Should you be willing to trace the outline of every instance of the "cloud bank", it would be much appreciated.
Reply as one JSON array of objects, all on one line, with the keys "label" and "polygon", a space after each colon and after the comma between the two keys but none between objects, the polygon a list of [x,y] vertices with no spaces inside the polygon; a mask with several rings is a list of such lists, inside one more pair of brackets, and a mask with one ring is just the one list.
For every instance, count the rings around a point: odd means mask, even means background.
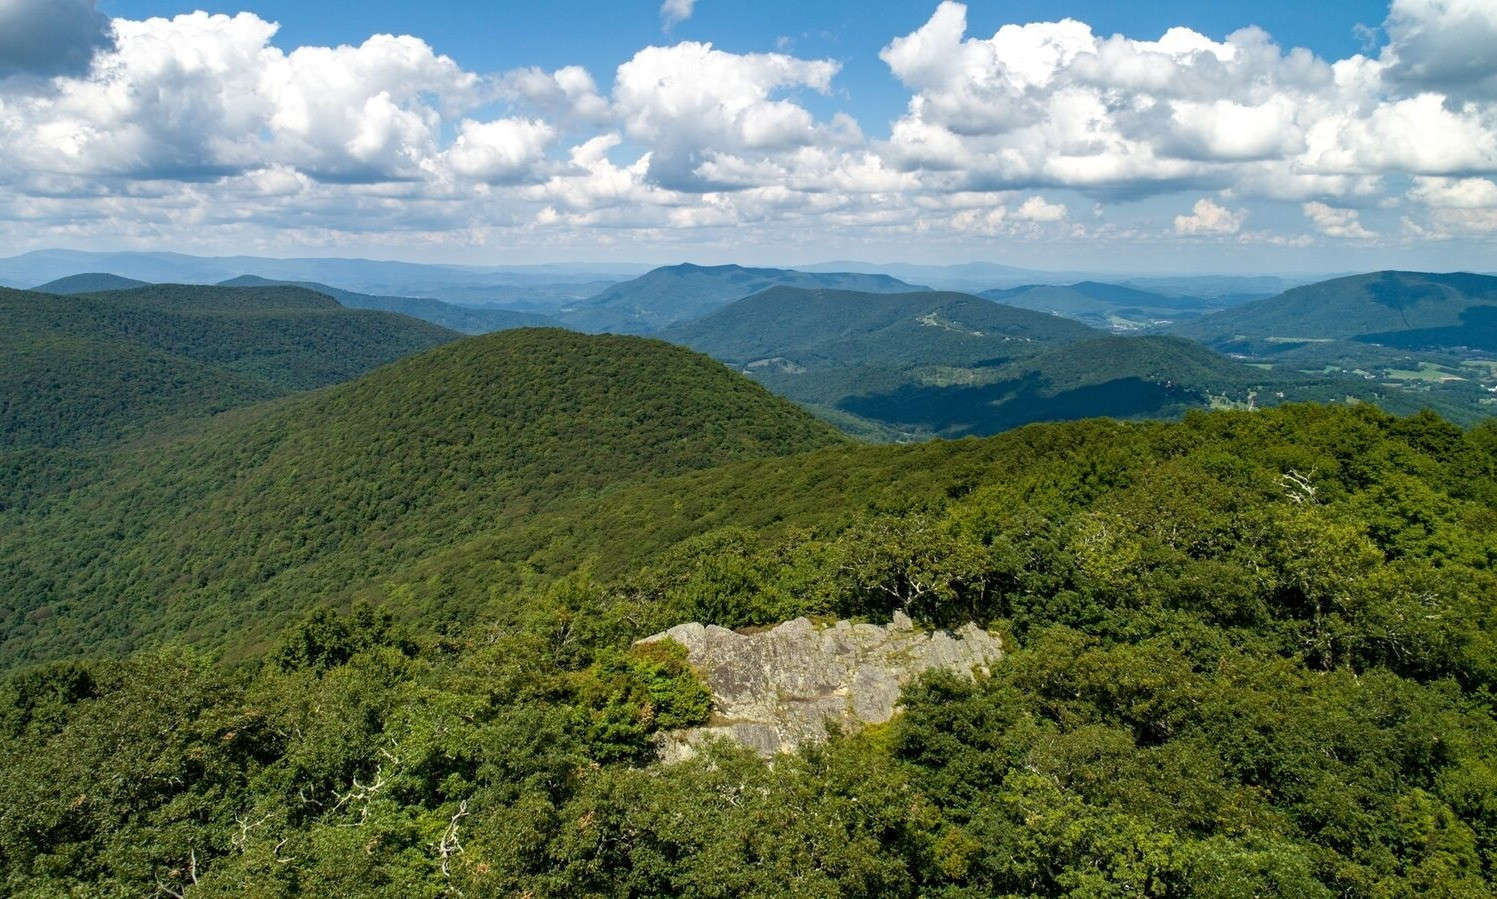
[{"label": "cloud bank", "polygon": [[[1180,27],[1152,39],[1097,34],[1079,20],[1005,25],[992,35],[970,35],[963,4],[943,1],[919,29],[892,37],[878,55],[909,96],[896,121],[861,123],[835,108],[841,62],[776,52],[732,53],[696,40],[642,48],[603,79],[579,66],[474,73],[415,36],[373,35],[358,46],[277,48],[277,25],[249,13],[106,21],[90,0],[0,0],[0,86],[0,236],[61,243],[113,233],[128,241],[265,241],[277,233],[326,247],[355,235],[408,244],[589,246],[622,241],[760,240],[790,245],[822,236],[968,246],[995,238],[1370,244],[1379,241],[1491,238],[1497,226],[1497,8],[1483,0],[1394,0],[1381,48],[1335,61],[1279,45],[1262,30],[1248,27],[1217,40]],[[1244,231],[1244,222],[1279,206],[1278,233]],[[666,25],[689,17],[692,5],[671,0],[660,8]],[[1076,204],[1094,207],[1093,221],[1071,215]]]}]

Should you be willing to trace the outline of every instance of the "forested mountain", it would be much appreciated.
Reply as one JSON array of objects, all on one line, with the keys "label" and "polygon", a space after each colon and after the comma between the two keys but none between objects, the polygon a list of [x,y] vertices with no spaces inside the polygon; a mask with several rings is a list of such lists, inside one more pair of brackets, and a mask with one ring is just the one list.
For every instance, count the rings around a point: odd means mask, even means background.
[{"label": "forested mountain", "polygon": [[0,364],[0,448],[64,445],[117,437],[130,430],[157,426],[163,419],[210,413],[288,392],[346,380],[392,360],[456,338],[457,334],[403,316],[343,309],[332,299],[297,288],[226,288],[160,285],[124,291],[63,297],[46,293],[0,290],[0,314],[7,325],[0,334],[4,362]]},{"label": "forested mountain", "polygon": [[565,325],[587,331],[650,334],[670,325],[708,315],[733,301],[776,286],[853,290],[870,293],[896,293],[920,289],[886,275],[850,273],[814,273],[783,269],[747,268],[735,265],[707,266],[684,264],[659,268],[613,287],[583,302],[565,309],[559,317]]},{"label": "forested mountain", "polygon": [[[351,383],[230,413],[176,440],[121,447],[68,495],[37,503],[2,520],[9,551],[0,575],[0,596],[8,597],[0,657],[6,660],[122,650],[174,636],[221,644],[262,638],[289,614],[307,610],[374,572],[388,571],[480,531],[518,523],[562,497],[588,494],[616,483],[832,444],[841,439],[831,428],[703,356],[651,340],[586,336],[558,330],[518,330],[474,338],[402,360]],[[294,289],[290,296],[333,301]]]},{"label": "forested mountain", "polygon": [[[320,894],[613,895],[748,894],[938,896],[1093,894],[1490,895],[1497,842],[1497,730],[1489,698],[1496,686],[1497,428],[1460,431],[1430,415],[1397,420],[1369,407],[1196,414],[1176,423],[1082,422],[1026,428],[986,440],[898,447],[828,446],[809,454],[751,460],[569,498],[518,533],[455,461],[491,420],[469,398],[482,380],[415,377],[425,387],[402,390],[389,378],[418,376],[432,360],[498,362],[489,354],[509,341],[571,342],[606,383],[619,383],[616,353],[657,355],[687,369],[706,364],[655,344],[519,331],[461,342],[308,400],[302,419],[374,402],[369,427],[398,428],[352,494],[296,472],[315,457],[275,438],[234,467],[259,459],[252,481],[294,506],[262,540],[294,566],[348,525],[390,540],[401,487],[382,497],[384,479],[433,461],[463,499],[402,509],[423,528],[448,517],[478,536],[409,564],[396,554],[364,556],[363,610],[308,617],[264,655],[231,666],[177,650],[19,669],[0,684],[0,866],[9,894]],[[887,725],[768,763],[729,745],[670,768],[651,763],[653,731],[703,719],[699,685],[670,649],[630,649],[630,641],[682,620],[746,628],[804,614],[885,619],[899,609],[928,627],[975,620],[999,631],[1012,652],[985,677],[930,676],[903,692],[903,713]],[[57,649],[97,651],[98,624],[62,604],[23,618]],[[152,549],[189,589],[218,549],[193,516],[183,538]],[[250,571],[238,591],[196,594],[200,614],[263,614],[275,595]],[[141,558],[129,553],[76,581],[114,595]],[[563,385],[545,397],[557,421],[589,428],[583,396]],[[710,366],[645,403],[687,408]],[[168,489],[150,500],[183,513],[203,505],[196,489]],[[80,556],[101,538],[117,552],[139,542],[75,530]],[[772,448],[825,439],[804,420]],[[555,581],[543,565],[555,552],[584,571]],[[245,431],[230,429],[204,463],[235,454]],[[241,508],[224,498],[220,518],[261,516],[273,504]],[[694,435],[661,433],[646,458]],[[628,403],[641,385],[621,384],[611,402]]]},{"label": "forested mountain", "polygon": [[1179,325],[1174,332],[1217,345],[1270,340],[1288,342],[1323,339],[1355,339],[1378,333],[1388,338],[1399,332],[1461,327],[1470,311],[1497,306],[1497,277],[1461,273],[1443,274],[1385,271],[1331,280],[1296,288],[1271,298],[1252,302]]},{"label": "forested mountain", "polygon": [[[964,294],[925,292],[884,295],[777,287],[737,302],[703,319],[670,327],[661,336],[711,354],[852,433],[877,439],[907,440],[935,434],[949,437],[990,434],[1028,423],[1100,416],[1168,418],[1211,405],[1268,405],[1286,401],[1364,399],[1407,413],[1432,403],[1428,398],[1345,375],[1260,371],[1180,338],[1110,336],[1063,317],[1003,305]],[[1443,410],[1470,421],[1471,409],[1434,403]]]},{"label": "forested mountain", "polygon": [[331,297],[347,308],[378,310],[406,315],[466,334],[478,334],[520,327],[541,327],[555,324],[554,320],[538,314],[501,309],[457,305],[438,300],[409,297],[377,296],[345,290],[314,282],[276,281],[248,275],[221,282],[221,286],[258,287],[273,286],[297,286]]},{"label": "forested mountain", "polygon": [[123,290],[148,286],[146,282],[107,273],[83,273],[57,279],[33,288],[34,292],[68,295]]},{"label": "forested mountain", "polygon": [[1162,294],[1121,285],[1088,281],[1067,285],[1027,285],[1014,288],[984,291],[979,295],[999,303],[1074,318],[1095,327],[1117,331],[1133,331],[1152,328],[1183,318],[1192,318],[1223,307],[1227,303],[1190,296]]},{"label": "forested mountain", "polygon": [[420,296],[475,302],[521,299],[532,294],[547,297],[586,297],[598,291],[586,289],[601,281],[611,283],[643,273],[649,266],[629,263],[492,266],[445,265],[351,258],[281,258],[246,256],[207,257],[167,252],[91,252],[50,249],[0,259],[0,280],[19,285],[37,284],[81,272],[108,272],[149,283],[213,284],[248,273],[279,281],[313,281],[375,295]]},{"label": "forested mountain", "polygon": [[1036,343],[1076,340],[1096,335],[1090,329],[1057,317],[988,302],[964,293],[916,292],[884,294],[843,290],[774,287],[736,302],[704,318],[672,326],[661,333],[662,338],[689,346],[742,368],[777,356],[799,366],[883,364],[973,364],[1030,351]]}]

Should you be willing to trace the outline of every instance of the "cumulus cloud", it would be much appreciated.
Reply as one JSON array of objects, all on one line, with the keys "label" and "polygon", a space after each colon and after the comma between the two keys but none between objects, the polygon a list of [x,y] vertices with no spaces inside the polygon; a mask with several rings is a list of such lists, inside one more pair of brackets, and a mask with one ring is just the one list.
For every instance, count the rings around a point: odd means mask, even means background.
[{"label": "cumulus cloud", "polygon": [[1032,196],[1023,202],[1016,212],[1017,217],[1026,221],[1035,222],[1058,222],[1068,218],[1068,210],[1065,205],[1048,202],[1040,196]]},{"label": "cumulus cloud", "polygon": [[1497,8],[1484,0],[1397,0],[1389,16],[1390,43],[1378,60],[1360,56],[1329,63],[1302,49],[1283,50],[1258,28],[1246,28],[1217,41],[1185,28],[1171,28],[1155,41],[1099,35],[1077,20],[1004,26],[989,38],[967,36],[966,6],[946,0],[920,29],[890,42],[880,56],[912,93],[905,115],[895,124],[887,152],[896,163],[910,169],[953,172],[968,186],[1006,187],[1063,186],[1107,196],[1171,192],[1194,185],[1215,185],[1261,196],[1346,195],[1389,173],[1444,174],[1497,171],[1497,108],[1454,101],[1443,89],[1497,76],[1497,39],[1487,40]]},{"label": "cumulus cloud", "polygon": [[663,27],[667,30],[691,17],[694,10],[695,0],[663,0],[660,9],[660,15]]},{"label": "cumulus cloud", "polygon": [[95,55],[112,45],[110,20],[97,9],[96,0],[0,0],[0,76],[25,75],[45,77],[86,72]]},{"label": "cumulus cloud", "polygon": [[836,129],[819,125],[802,105],[774,95],[786,89],[803,88],[826,93],[840,66],[832,60],[805,60],[782,54],[734,54],[715,49],[710,43],[682,42],[670,47],[646,47],[617,69],[613,91],[613,110],[629,137],[653,146],[651,175],[669,187],[708,188],[698,167],[722,154],[786,151],[836,137]]},{"label": "cumulus cloud", "polygon": [[1460,98],[1477,96],[1489,99],[1497,95],[1497,6],[1488,0],[1394,0],[1385,27],[1391,39],[1384,57],[1389,78],[1414,90],[1433,90],[1445,95]]},{"label": "cumulus cloud", "polygon": [[[652,240],[674,232],[757,234],[783,242],[829,234],[932,240],[991,235],[1021,238],[1089,236],[1116,242],[1214,235],[1272,247],[1370,239],[1402,218],[1431,237],[1497,234],[1497,8],[1488,0],[1394,0],[1383,28],[1386,44],[1338,61],[1279,45],[1260,29],[1247,28],[1216,39],[1182,27],[1147,36],[1103,35],[1077,19],[1005,25],[990,35],[969,35],[964,5],[941,2],[922,26],[888,41],[880,56],[909,96],[887,139],[870,139],[839,104],[839,62],[779,52],[734,53],[694,40],[641,48],[610,72],[574,66],[470,72],[416,36],[378,35],[344,47],[276,47],[277,26],[251,13],[105,21],[91,0],[0,0],[0,35],[0,238],[52,221],[59,235],[135,227],[152,234],[234,234],[293,221],[308,241],[388,228],[429,239],[482,242],[489,235],[632,235]],[[1222,205],[1225,195],[1303,214],[1285,231],[1245,231],[1247,211]],[[1133,219],[1113,200],[1169,196],[1174,222]],[[671,2],[660,9],[666,23],[684,20],[694,4]],[[46,66],[24,61],[39,46],[52,46]],[[1071,208],[1100,210],[1079,224]]]},{"label": "cumulus cloud", "polygon": [[547,149],[556,137],[556,129],[541,121],[509,118],[486,122],[463,120],[459,134],[447,155],[452,169],[462,176],[492,184],[521,182],[534,179],[534,174],[545,165]]},{"label": "cumulus cloud", "polygon": [[1351,209],[1334,208],[1324,203],[1313,201],[1303,204],[1302,210],[1306,217],[1310,219],[1319,232],[1329,237],[1362,240],[1374,238],[1378,236],[1364,227],[1359,220],[1359,211]]},{"label": "cumulus cloud", "polygon": [[269,44],[278,27],[246,12],[232,17],[198,12],[169,19],[113,22],[118,46],[98,57],[92,77],[58,79],[55,93],[17,108],[14,115],[0,121],[14,164],[28,171],[152,178],[197,179],[284,163],[326,181],[374,181],[417,177],[437,154],[442,115],[473,106],[482,100],[482,81],[417,38],[376,35],[358,46],[302,47],[287,54]]},{"label": "cumulus cloud", "polygon": [[1216,203],[1209,198],[1203,197],[1195,202],[1190,215],[1176,215],[1173,223],[1175,233],[1183,235],[1233,235],[1240,232],[1247,216],[1246,210],[1230,210]]}]

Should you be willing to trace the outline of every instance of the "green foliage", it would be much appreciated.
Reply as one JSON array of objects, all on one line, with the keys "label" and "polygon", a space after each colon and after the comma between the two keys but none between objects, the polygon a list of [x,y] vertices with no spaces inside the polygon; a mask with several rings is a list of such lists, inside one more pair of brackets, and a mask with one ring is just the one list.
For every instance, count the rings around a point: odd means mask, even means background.
[{"label": "green foliage", "polygon": [[1118,418],[1172,418],[1215,402],[1258,407],[1300,401],[1340,402],[1351,396],[1401,412],[1413,412],[1433,402],[1444,412],[1471,422],[1480,396],[1454,401],[1438,400],[1342,374],[1312,374],[1280,367],[1269,373],[1234,361],[1194,342],[1172,337],[1105,335],[1067,318],[1006,305],[1006,291],[994,303],[964,294],[926,291],[886,295],[777,286],[734,303],[713,314],[665,329],[664,338],[707,352],[849,432],[880,439],[991,434],[1033,422],[1070,420],[1102,415]]},{"label": "green foliage", "polygon": [[[525,331],[457,343],[345,386],[229,416],[148,456],[118,456],[133,474],[27,466],[28,502],[4,512],[7,661],[124,647],[172,633],[236,649],[225,661],[178,648],[14,668],[0,683],[0,890],[9,895],[645,895],[991,896],[996,895],[1491,896],[1497,883],[1497,518],[1497,428],[1461,430],[1430,414],[1398,419],[1369,407],[1287,406],[1255,413],[1192,413],[1177,423],[1096,421],[1029,427],[989,439],[902,446],[853,446],[707,360],[654,342]],[[978,679],[933,673],[908,687],[893,722],[767,763],[726,745],[668,769],[649,762],[656,731],[710,721],[708,694],[676,644],[633,642],[686,619],[739,628],[805,614],[883,619],[899,609],[932,626],[977,621],[1003,632],[1011,654]],[[296,612],[273,643],[253,629]]]},{"label": "green foliage", "polygon": [[7,325],[0,339],[0,448],[73,445],[117,439],[133,432],[164,430],[164,421],[212,413],[286,393],[347,380],[400,357],[455,339],[455,333],[396,315],[343,309],[330,299],[298,288],[235,288],[157,285],[128,290],[66,297],[0,289],[0,313]]},{"label": "green foliage", "polygon": [[707,721],[711,699],[710,691],[693,673],[687,663],[685,648],[671,641],[638,644],[625,651],[606,651],[576,677],[575,689],[578,705],[587,713],[589,724],[587,744],[591,756],[602,761],[647,761],[654,750],[647,737],[657,730],[691,726]]},{"label": "green foliage", "polygon": [[[350,585],[403,571],[408,563],[479,534],[521,529],[536,515],[565,499],[595,495],[611,485],[839,443],[835,431],[697,353],[638,338],[592,337],[556,330],[518,330],[465,340],[393,364],[352,383],[225,414],[176,440],[118,449],[71,490],[7,514],[7,556],[0,564],[0,660],[127,649],[181,634],[201,643],[264,647],[283,626],[313,607],[345,598]],[[450,614],[468,614],[486,599],[486,590],[453,599]]]},{"label": "green foliage", "polygon": [[1273,297],[1244,304],[1177,326],[1176,333],[1214,343],[1274,337],[1307,339],[1352,338],[1373,333],[1461,326],[1463,312],[1472,307],[1497,305],[1497,278],[1465,273],[1436,274],[1415,272],[1385,271],[1346,277],[1295,288]]}]

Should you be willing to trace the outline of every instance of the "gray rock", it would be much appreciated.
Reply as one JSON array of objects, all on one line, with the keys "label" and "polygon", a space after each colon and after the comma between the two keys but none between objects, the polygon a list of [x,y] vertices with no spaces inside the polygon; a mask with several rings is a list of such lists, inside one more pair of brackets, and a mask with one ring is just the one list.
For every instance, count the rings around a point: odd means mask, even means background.
[{"label": "gray rock", "polygon": [[714,715],[706,726],[668,732],[660,736],[660,757],[667,762],[690,758],[705,741],[721,737],[738,742],[767,757],[825,738],[829,728],[846,729],[886,722],[895,714],[902,687],[923,672],[939,668],[970,676],[1002,658],[1003,648],[998,637],[970,623],[954,633],[917,631],[908,617],[898,613],[887,627],[843,621],[822,628],[801,617],[757,633],[742,633],[699,623],[682,624],[639,642],[672,639],[686,648],[689,662],[712,690]]}]

